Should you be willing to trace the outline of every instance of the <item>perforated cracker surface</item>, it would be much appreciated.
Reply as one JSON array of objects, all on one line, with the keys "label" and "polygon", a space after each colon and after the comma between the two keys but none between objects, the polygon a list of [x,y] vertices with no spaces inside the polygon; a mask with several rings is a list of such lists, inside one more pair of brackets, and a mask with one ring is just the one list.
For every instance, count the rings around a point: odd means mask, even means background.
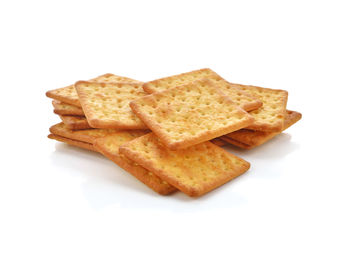
[{"label": "perforated cracker surface", "polygon": [[59,115],[62,121],[69,129],[76,130],[88,129],[92,127],[88,124],[86,117],[74,116],[67,116]]},{"label": "perforated cracker surface", "polygon": [[52,103],[54,107],[54,113],[61,115],[67,115],[80,116],[84,116],[84,112],[83,112],[82,108],[72,105],[55,100],[53,100]]},{"label": "perforated cracker surface", "polygon": [[206,142],[184,149],[172,151],[164,147],[156,136],[152,133],[140,137],[120,147],[120,152],[177,188],[190,196],[199,196],[215,188],[240,175],[249,169],[249,163],[240,158],[233,155],[227,152],[223,149],[209,142]]},{"label": "perforated cracker surface", "polygon": [[96,151],[92,144],[79,141],[68,138],[63,137],[58,135],[53,134],[49,134],[48,137],[48,138],[62,142],[78,147],[89,150],[94,151]]},{"label": "perforated cracker surface", "polygon": [[161,91],[183,85],[203,78],[208,79],[216,83],[218,87],[221,91],[232,99],[236,104],[242,108],[247,111],[253,110],[259,108],[262,104],[262,102],[228,82],[216,73],[210,69],[206,68],[181,74],[163,78],[149,82],[143,84],[144,90],[148,93],[160,92]]},{"label": "perforated cracker surface", "polygon": [[248,126],[247,129],[257,130],[262,131],[267,131],[278,132],[282,130],[286,111],[286,107],[288,96],[288,92],[283,90],[278,90],[246,85],[232,84],[236,87],[248,92],[263,102],[263,106],[258,109],[251,111],[250,113],[255,119],[254,123]]},{"label": "perforated cracker surface", "polygon": [[130,105],[137,116],[141,118],[146,125],[155,133],[168,148],[173,149],[185,148],[192,145],[206,141],[247,126],[253,122],[253,118],[246,112],[237,106],[226,96],[219,90],[213,82],[207,79],[201,79],[185,85],[149,95],[131,102]]},{"label": "perforated cracker surface", "polygon": [[80,81],[75,84],[84,112],[91,127],[96,128],[107,128],[130,129],[145,129],[147,128],[143,122],[132,112],[129,105],[130,101],[146,95],[140,83],[103,83]]},{"label": "perforated cracker surface", "polygon": [[139,180],[152,189],[158,193],[163,195],[168,194],[176,190],[176,188],[172,186],[152,173],[128,158],[123,155],[119,153],[119,146],[145,134],[143,132],[129,131],[123,131],[112,135],[97,139],[94,144],[95,148],[108,158],[127,171],[133,175]]},{"label": "perforated cracker surface", "polygon": [[50,127],[50,132],[56,135],[57,135],[68,138],[93,144],[96,139],[99,138],[109,135],[114,134],[119,131],[115,129],[93,129],[75,130],[69,129],[68,126],[63,123],[59,123]]},{"label": "perforated cracker surface", "polygon": [[[70,85],[62,88],[51,90],[46,93],[46,96],[60,101],[69,104],[74,105],[80,107],[81,105],[77,94],[74,85]],[[112,74],[108,73],[97,77],[90,80],[88,81],[103,82],[129,82],[142,83],[142,82],[126,77],[119,76]]]},{"label": "perforated cracker surface", "polygon": [[[238,146],[243,148],[250,149],[254,147],[258,146],[266,142],[281,133],[279,132],[271,132],[257,131],[245,129],[243,129],[230,133],[224,136],[224,140],[237,146],[236,142],[240,142]],[[287,129],[301,119],[302,115],[301,113],[294,111],[287,110],[285,121],[284,120],[283,130]],[[233,139],[235,141],[229,141]],[[243,143],[243,147],[241,146]]]}]

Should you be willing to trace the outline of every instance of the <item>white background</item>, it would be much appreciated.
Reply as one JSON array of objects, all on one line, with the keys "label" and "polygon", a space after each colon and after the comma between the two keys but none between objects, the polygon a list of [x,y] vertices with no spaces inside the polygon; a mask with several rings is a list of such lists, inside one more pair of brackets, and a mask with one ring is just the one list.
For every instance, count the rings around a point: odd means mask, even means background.
[{"label": "white background", "polygon": [[[0,216],[0,264],[350,264],[350,224],[349,124],[350,16],[349,1],[82,1],[1,1],[0,8],[1,143]],[[231,147],[227,149],[251,162],[251,171],[197,200],[180,193],[165,197],[159,196],[102,156],[47,139],[48,128],[59,120],[52,113],[51,101],[44,96],[46,91],[109,72],[145,81],[209,66],[229,81],[289,90],[288,108],[302,112],[304,118],[286,132],[265,145],[250,151],[241,151]]]}]

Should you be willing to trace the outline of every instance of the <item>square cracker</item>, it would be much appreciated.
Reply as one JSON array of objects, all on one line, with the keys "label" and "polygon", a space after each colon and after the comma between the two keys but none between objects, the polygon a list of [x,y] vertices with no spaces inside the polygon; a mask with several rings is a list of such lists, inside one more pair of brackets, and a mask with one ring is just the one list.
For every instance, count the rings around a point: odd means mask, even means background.
[{"label": "square cracker", "polygon": [[130,105],[135,114],[160,138],[161,142],[169,148],[173,150],[184,148],[206,141],[245,127],[251,124],[254,120],[249,114],[234,104],[234,102],[221,92],[214,83],[208,79],[200,79],[188,84],[149,95],[131,102]]},{"label": "square cracker", "polygon": [[58,123],[58,124],[51,126],[49,130],[53,134],[79,141],[80,141],[93,144],[96,139],[109,135],[111,135],[118,132],[118,130],[114,129],[93,129],[75,130],[69,129],[68,126],[63,123]]},{"label": "square cracker", "polygon": [[234,86],[209,68],[207,68],[167,77],[156,80],[149,82],[143,84],[143,89],[149,94],[162,91],[189,83],[203,78],[208,79],[216,83],[220,90],[225,94],[244,110],[249,111],[259,108],[262,104],[262,102],[248,93]]},{"label": "square cracker", "polygon": [[287,101],[288,97],[288,92],[284,90],[279,90],[260,87],[255,86],[245,85],[233,84],[233,86],[248,92],[263,102],[263,106],[258,109],[251,111],[250,113],[255,119],[254,123],[248,126],[247,129],[249,129],[261,131],[278,132],[282,130],[285,117]]},{"label": "square cracker", "polygon": [[106,83],[96,82],[78,81],[75,85],[80,101],[89,124],[94,128],[106,128],[129,129],[147,129],[146,125],[132,112],[129,105],[130,101],[146,95],[142,88],[142,84],[138,83]]},{"label": "square cracker", "polygon": [[242,174],[248,170],[250,166],[248,162],[227,152],[223,149],[209,142],[205,142],[188,148],[174,151],[165,148],[154,134],[151,133],[140,137],[121,146],[119,151],[126,156],[185,193],[190,196],[199,196],[222,185],[232,179]]},{"label": "square cracker", "polygon": [[[55,99],[62,102],[76,106],[81,107],[81,105],[78,96],[74,87],[74,85],[70,85],[65,87],[48,91],[46,94],[47,97]],[[90,81],[101,82],[129,82],[142,83],[142,82],[129,78],[115,75],[113,74],[108,73],[97,77],[90,80]]]},{"label": "square cracker", "polygon": [[75,140],[68,138],[53,134],[49,134],[48,137],[48,138],[62,142],[78,147],[89,150],[93,151],[97,151],[92,144]]},{"label": "square cracker", "polygon": [[124,144],[144,134],[140,132],[132,131],[122,131],[115,134],[97,139],[94,144],[94,147],[105,156],[114,162],[122,168],[134,176],[143,183],[159,194],[165,195],[173,192],[177,189],[172,186],[149,171],[123,155],[119,153],[119,147]]},{"label": "square cracker", "polygon": [[91,127],[88,123],[86,118],[85,117],[77,116],[67,116],[59,115],[59,116],[62,121],[69,129],[74,130],[90,129]]},{"label": "square cracker", "polygon": [[54,108],[54,113],[57,114],[61,115],[78,116],[85,116],[84,112],[83,112],[82,108],[72,105],[55,100],[54,101],[53,99],[52,104]]},{"label": "square cracker", "polygon": [[[222,139],[227,142],[245,149],[250,149],[257,146],[261,145],[274,137],[281,132],[270,132],[256,131],[245,129],[240,130],[236,131],[223,136],[222,135]],[[301,113],[294,111],[287,110],[286,117],[284,123],[283,130],[285,130],[301,119],[302,115]]]}]

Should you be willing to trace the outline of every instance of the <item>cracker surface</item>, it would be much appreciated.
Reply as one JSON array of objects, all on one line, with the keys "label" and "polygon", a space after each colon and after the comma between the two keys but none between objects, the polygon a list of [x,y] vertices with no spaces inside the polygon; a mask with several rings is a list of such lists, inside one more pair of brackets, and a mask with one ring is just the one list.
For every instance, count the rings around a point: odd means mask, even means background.
[{"label": "cracker surface", "polygon": [[279,90],[260,87],[254,86],[246,85],[232,84],[236,87],[243,90],[248,92],[263,102],[263,105],[258,109],[249,112],[255,119],[254,123],[248,126],[247,129],[263,131],[278,132],[282,130],[284,122],[286,110],[287,101],[288,97],[288,92],[284,90]]},{"label": "cracker surface", "polygon": [[167,182],[190,196],[200,196],[216,188],[247,171],[251,167],[249,163],[242,159],[209,142],[205,142],[188,148],[174,151],[168,149],[164,147],[154,133],[149,133],[125,144],[120,147],[119,151],[130,159],[144,167]]},{"label": "cracker surface", "polygon": [[207,68],[167,77],[142,84],[144,89],[148,93],[153,93],[163,91],[172,88],[180,86],[201,79],[208,79],[216,83],[219,89],[225,94],[239,106],[245,110],[250,111],[259,108],[262,104],[262,102],[248,93],[234,86],[209,68]]},{"label": "cracker surface", "polygon": [[143,183],[159,194],[165,195],[173,192],[177,189],[172,186],[149,171],[128,158],[122,154],[119,153],[119,147],[124,144],[145,134],[143,132],[129,131],[122,131],[115,134],[97,139],[94,144],[95,148],[105,156],[114,162],[122,168],[134,176]]},{"label": "cracker surface", "polygon": [[130,101],[146,95],[140,83],[106,83],[96,82],[79,81],[75,85],[79,97],[86,117],[91,127],[96,128],[106,128],[129,129],[147,129],[146,125],[132,112],[129,105]]},{"label": "cracker surface", "polygon": [[138,99],[131,102],[130,105],[135,114],[153,131],[168,148],[174,150],[188,147],[220,136],[239,129],[246,127],[251,124],[254,120],[250,115],[239,107],[229,98],[218,89],[215,83],[208,79],[200,79],[182,86],[155,93]]},{"label": "cracker surface", "polygon": [[[48,91],[46,94],[47,97],[55,99],[62,102],[76,106],[81,107],[81,105],[77,94],[74,85],[70,85],[65,87]],[[102,82],[130,82],[141,83],[143,82],[126,77],[119,76],[112,74],[108,73],[89,80],[89,81]]]}]

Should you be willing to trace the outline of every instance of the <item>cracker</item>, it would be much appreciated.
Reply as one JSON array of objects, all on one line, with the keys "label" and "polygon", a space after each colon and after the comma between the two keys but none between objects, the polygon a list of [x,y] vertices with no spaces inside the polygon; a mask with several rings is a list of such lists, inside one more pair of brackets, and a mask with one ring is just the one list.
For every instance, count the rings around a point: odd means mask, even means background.
[{"label": "cracker", "polygon": [[[48,91],[46,94],[47,97],[55,99],[62,102],[76,106],[81,107],[81,105],[77,94],[74,85],[70,85],[65,87]],[[141,83],[141,82],[130,78],[119,76],[112,74],[108,73],[97,77],[90,80],[90,81],[101,82],[134,82]]]},{"label": "cracker", "polygon": [[71,145],[85,149],[93,151],[97,151],[92,144],[79,141],[71,139],[57,135],[53,134],[49,134],[48,137],[48,138],[52,139],[69,144],[70,145]]},{"label": "cracker", "polygon": [[67,116],[59,115],[59,116],[64,124],[70,129],[75,130],[90,129],[91,127],[88,123],[86,118],[85,117],[73,116]]},{"label": "cracker", "polygon": [[146,125],[131,111],[129,104],[130,101],[146,95],[142,88],[142,84],[138,83],[102,83],[94,82],[80,81],[75,84],[84,112],[91,127],[96,128],[106,128],[129,129],[147,129]]},{"label": "cracker", "polygon": [[219,138],[215,138],[209,141],[213,142],[212,143],[218,146],[222,146],[226,145],[226,142],[223,140]]},{"label": "cracker", "polygon": [[161,179],[146,169],[119,153],[119,147],[124,144],[142,135],[142,132],[128,131],[122,131],[115,134],[97,139],[94,144],[95,148],[108,158],[125,170],[136,177],[136,178],[156,192],[160,194],[165,195],[173,192],[177,189],[172,186],[165,181]]},{"label": "cracker", "polygon": [[221,136],[220,138],[224,141],[230,144],[234,145],[243,149],[251,149],[255,146],[251,146],[240,142],[225,136]]},{"label": "cracker", "polygon": [[167,147],[173,150],[184,148],[209,140],[239,129],[246,127],[251,124],[254,120],[249,114],[234,104],[234,102],[221,92],[217,87],[214,82],[208,79],[201,79],[185,85],[149,95],[131,102],[130,105],[135,114],[154,132]]},{"label": "cracker", "polygon": [[162,91],[189,83],[195,81],[199,79],[209,79],[217,84],[218,88],[225,94],[231,98],[234,102],[246,111],[250,111],[259,108],[262,104],[262,102],[251,95],[234,86],[209,68],[207,68],[167,77],[142,84],[144,89],[149,94]]},{"label": "cracker", "polygon": [[284,90],[279,90],[264,88],[255,86],[232,84],[236,87],[248,92],[263,102],[263,106],[258,109],[251,111],[250,113],[255,119],[254,123],[248,126],[247,129],[262,131],[278,132],[282,130],[285,116],[288,96],[288,92]]},{"label": "cracker", "polygon": [[[261,145],[274,137],[281,132],[271,132],[255,131],[246,129],[242,129],[237,131],[230,133],[222,137],[223,140],[240,147],[246,149],[250,149],[257,146]],[[302,115],[301,113],[294,111],[287,110],[286,117],[284,123],[283,130],[285,130],[301,119]]]},{"label": "cracker", "polygon": [[62,115],[79,116],[83,116],[85,115],[82,109],[82,108],[72,105],[55,100],[54,101],[53,99],[52,104],[54,107],[54,113],[57,114]]},{"label": "cracker", "polygon": [[121,146],[119,151],[130,159],[141,165],[173,186],[190,196],[200,196],[220,186],[245,172],[249,169],[250,164],[242,159],[209,142],[205,142],[188,148],[174,151],[168,149],[164,147],[154,133],[151,133],[140,137]]},{"label": "cracker", "polygon": [[68,126],[63,123],[59,123],[50,127],[50,132],[53,134],[72,139],[93,144],[96,139],[100,138],[105,136],[114,134],[118,132],[118,130],[114,129],[95,129],[75,130],[69,129]]}]

